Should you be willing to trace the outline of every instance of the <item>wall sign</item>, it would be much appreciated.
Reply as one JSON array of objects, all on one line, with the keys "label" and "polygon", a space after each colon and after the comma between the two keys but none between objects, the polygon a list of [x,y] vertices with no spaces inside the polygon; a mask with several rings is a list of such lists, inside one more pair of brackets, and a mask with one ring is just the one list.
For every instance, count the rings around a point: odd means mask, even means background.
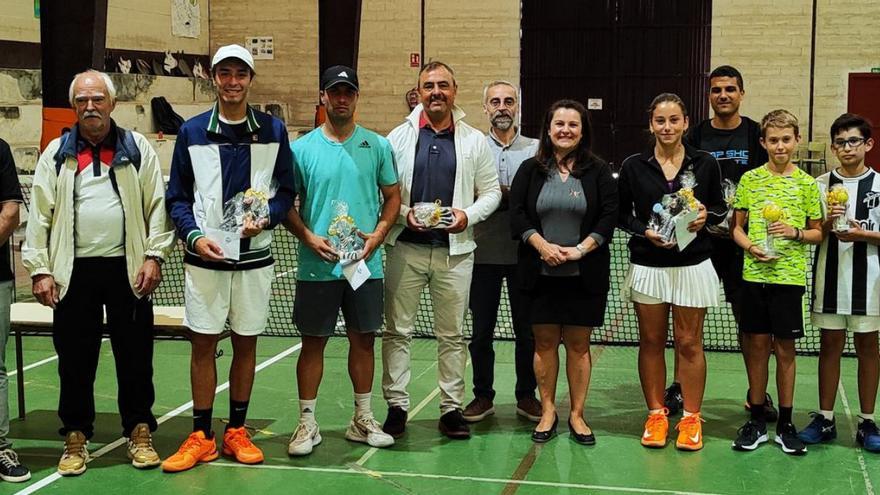
[{"label": "wall sign", "polygon": [[245,47],[252,55],[255,60],[274,60],[274,42],[272,36],[252,36],[245,39]]}]

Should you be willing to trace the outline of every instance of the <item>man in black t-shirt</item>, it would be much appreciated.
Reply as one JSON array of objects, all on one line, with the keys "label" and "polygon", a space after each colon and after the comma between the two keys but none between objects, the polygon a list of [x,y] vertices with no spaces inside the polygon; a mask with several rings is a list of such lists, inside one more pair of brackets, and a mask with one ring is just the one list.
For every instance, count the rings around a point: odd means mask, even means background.
[{"label": "man in black t-shirt", "polygon": [[[745,172],[763,165],[768,161],[767,151],[760,145],[760,127],[758,123],[740,114],[739,110],[745,94],[742,75],[735,67],[723,65],[710,72],[708,96],[714,117],[705,120],[692,128],[685,139],[687,143],[714,156],[720,165],[725,194],[729,206],[733,198],[736,186]],[[714,267],[723,284],[725,296],[729,304],[738,328],[740,317],[741,303],[738,296],[742,281],[743,253],[730,238],[729,231],[732,209],[730,209],[727,220],[708,229],[712,236],[713,253],[711,259]],[[681,394],[678,379],[678,363],[675,362],[676,378],[666,392],[666,405],[673,414],[681,408]],[[768,394],[765,404],[768,420],[775,421],[776,413]]]},{"label": "man in black t-shirt", "polygon": [[17,455],[11,448],[11,444],[7,437],[9,433],[8,382],[5,360],[5,348],[10,332],[10,307],[15,289],[10,260],[10,238],[19,224],[19,205],[23,200],[14,160],[9,145],[0,138],[0,245],[0,318],[0,479],[13,482],[22,482],[31,479],[30,471],[18,461]]}]

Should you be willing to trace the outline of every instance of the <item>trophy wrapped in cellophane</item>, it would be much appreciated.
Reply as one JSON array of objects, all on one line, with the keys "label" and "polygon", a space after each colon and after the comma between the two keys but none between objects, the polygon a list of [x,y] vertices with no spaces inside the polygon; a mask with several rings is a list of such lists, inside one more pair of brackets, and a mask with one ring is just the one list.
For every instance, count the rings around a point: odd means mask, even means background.
[{"label": "trophy wrapped in cellophane", "polygon": [[239,192],[224,204],[223,215],[223,219],[220,225],[220,230],[231,232],[241,232],[247,218],[255,222],[265,219],[269,220],[269,194],[264,191],[250,188],[243,192]]},{"label": "trophy wrapped in cellophane", "polygon": [[432,203],[428,202],[420,202],[415,204],[412,209],[413,215],[418,223],[429,229],[443,229],[447,228],[455,223],[455,217],[451,207],[443,207],[439,200]]},{"label": "trophy wrapped in cellophane", "polygon": [[727,207],[727,212],[724,219],[719,224],[706,227],[709,232],[717,236],[728,238],[730,234],[730,230],[733,223],[733,218],[735,211],[733,204],[736,194],[737,184],[729,179],[722,180],[722,189],[723,197]]},{"label": "trophy wrapped in cellophane", "polygon": [[349,209],[348,205],[345,201],[335,200],[330,203],[335,215],[328,228],[328,235],[330,244],[336,251],[340,260],[356,260],[361,257],[365,243],[359,235],[354,219],[348,213]]},{"label": "trophy wrapped in cellophane", "polygon": [[697,184],[693,173],[688,171],[681,174],[680,180],[681,188],[676,192],[664,195],[659,202],[654,205],[647,227],[657,233],[664,242],[676,242],[675,230],[677,221],[687,213],[699,210],[700,202],[695,198],[694,189]]}]

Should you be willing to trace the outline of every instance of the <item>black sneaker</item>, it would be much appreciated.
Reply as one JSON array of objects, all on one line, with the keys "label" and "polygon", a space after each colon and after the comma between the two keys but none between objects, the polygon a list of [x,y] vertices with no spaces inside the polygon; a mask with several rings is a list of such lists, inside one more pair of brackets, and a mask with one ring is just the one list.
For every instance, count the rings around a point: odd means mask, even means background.
[{"label": "black sneaker", "polygon": [[831,441],[836,438],[837,434],[836,429],[836,425],[834,420],[827,420],[821,413],[815,412],[811,412],[812,420],[798,435],[801,440],[807,444],[814,444]]},{"label": "black sneaker", "polygon": [[0,451],[0,479],[9,482],[21,482],[28,481],[31,477],[31,473],[28,468],[22,465],[19,461],[16,452],[8,448]]},{"label": "black sneaker", "polygon": [[765,423],[750,419],[737,432],[738,435],[732,445],[732,449],[740,451],[751,451],[756,449],[760,444],[768,441],[768,435]]},{"label": "black sneaker", "polygon": [[778,428],[774,441],[781,446],[784,453],[798,456],[803,455],[807,452],[807,448],[803,441],[798,437],[798,433],[795,427],[792,423],[788,423]]},{"label": "black sneaker", "polygon": [[678,382],[674,382],[665,390],[664,399],[664,405],[668,410],[668,416],[678,414],[683,408],[683,399],[681,386]]},{"label": "black sneaker", "polygon": [[389,407],[387,416],[382,428],[384,432],[396,439],[401,438],[405,432],[408,415],[407,411],[397,405]]},{"label": "black sneaker", "polygon": [[[765,394],[764,411],[764,417],[765,421],[769,422],[773,422],[777,421],[778,417],[778,412],[774,406],[771,396],[767,393]],[[744,408],[746,411],[750,411],[749,395],[749,391],[747,390],[745,403],[744,404]]]},{"label": "black sneaker", "polygon": [[862,419],[858,426],[856,438],[857,443],[861,445],[866,450],[872,452],[880,452],[880,432],[875,422],[867,419]]},{"label": "black sneaker", "polygon": [[470,438],[470,430],[468,425],[464,419],[461,410],[456,409],[442,415],[439,421],[438,426],[439,431],[450,439],[466,439]]}]

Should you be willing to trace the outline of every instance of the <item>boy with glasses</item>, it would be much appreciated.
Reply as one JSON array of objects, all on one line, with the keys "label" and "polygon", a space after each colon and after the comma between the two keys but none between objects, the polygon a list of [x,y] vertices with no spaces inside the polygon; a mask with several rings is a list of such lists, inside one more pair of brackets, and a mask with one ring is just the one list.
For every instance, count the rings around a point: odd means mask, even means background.
[{"label": "boy with glasses", "polygon": [[816,179],[826,201],[826,218],[822,225],[824,239],[819,249],[814,269],[814,286],[811,318],[813,325],[821,329],[819,367],[819,411],[812,414],[813,420],[798,436],[807,444],[832,441],[837,435],[833,411],[840,374],[840,358],[846,342],[847,331],[852,332],[858,361],[858,384],[860,407],[856,440],[866,450],[880,453],[880,435],[873,415],[880,374],[880,351],[878,347],[878,332],[880,326],[880,207],[880,175],[864,164],[865,156],[872,149],[871,124],[862,116],[846,113],[837,118],[831,126],[832,149],[842,166]]}]

